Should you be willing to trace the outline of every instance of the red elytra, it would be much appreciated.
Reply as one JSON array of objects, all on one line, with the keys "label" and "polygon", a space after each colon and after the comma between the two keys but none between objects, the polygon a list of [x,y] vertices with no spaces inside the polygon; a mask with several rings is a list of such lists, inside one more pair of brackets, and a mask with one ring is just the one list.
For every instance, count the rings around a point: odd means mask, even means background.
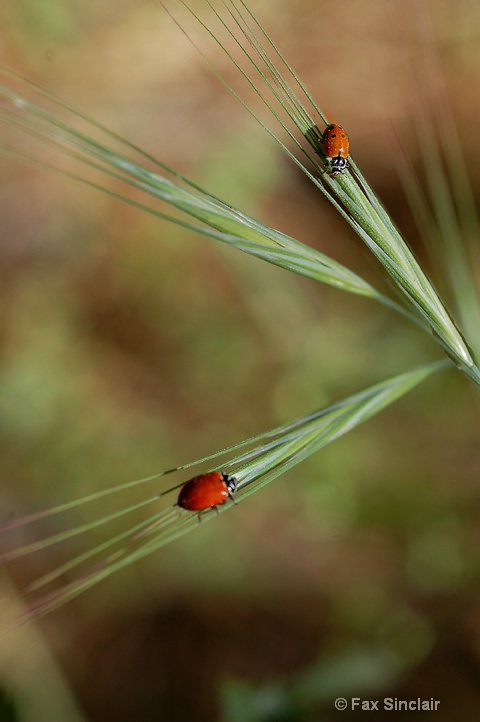
[{"label": "red elytra", "polygon": [[229,497],[234,501],[234,494],[236,490],[237,483],[234,477],[231,477],[218,471],[203,474],[195,477],[185,483],[180,492],[177,504],[181,507],[189,511],[201,511],[210,508],[214,508],[224,503]]},{"label": "red elytra", "polygon": [[347,160],[349,153],[349,139],[344,129],[340,126],[335,124],[330,124],[325,130],[322,136],[323,147],[329,166],[327,173],[332,176],[341,175],[348,166]]}]

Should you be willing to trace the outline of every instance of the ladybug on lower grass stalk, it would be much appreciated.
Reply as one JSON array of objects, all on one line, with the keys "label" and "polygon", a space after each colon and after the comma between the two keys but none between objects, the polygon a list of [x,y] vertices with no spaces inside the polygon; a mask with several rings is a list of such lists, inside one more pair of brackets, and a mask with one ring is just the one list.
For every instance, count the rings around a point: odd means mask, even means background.
[{"label": "ladybug on lower grass stalk", "polygon": [[342,174],[347,167],[348,169],[349,140],[345,131],[341,126],[334,124],[329,124],[322,135],[322,141],[324,153],[327,159],[328,167],[324,172],[333,177]]},{"label": "ladybug on lower grass stalk", "polygon": [[215,508],[224,503],[229,498],[234,502],[234,496],[237,486],[237,482],[235,478],[218,471],[214,471],[197,476],[186,482],[179,494],[177,505],[189,511],[202,511],[211,508]]}]

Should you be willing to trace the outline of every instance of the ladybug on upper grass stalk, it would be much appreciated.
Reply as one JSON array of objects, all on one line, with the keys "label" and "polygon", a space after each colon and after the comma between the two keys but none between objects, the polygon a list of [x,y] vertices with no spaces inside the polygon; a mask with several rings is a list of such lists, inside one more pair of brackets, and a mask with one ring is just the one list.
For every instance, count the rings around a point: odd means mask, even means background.
[{"label": "ladybug on upper grass stalk", "polygon": [[349,139],[344,129],[340,126],[336,124],[329,124],[322,135],[322,141],[324,153],[327,159],[328,167],[324,172],[333,177],[342,174],[348,166],[349,144]]},{"label": "ladybug on upper grass stalk", "polygon": [[223,503],[229,498],[234,502],[234,496],[237,486],[237,482],[235,478],[218,471],[215,471],[197,476],[186,482],[179,494],[177,505],[189,511],[201,511],[211,508],[215,508]]}]

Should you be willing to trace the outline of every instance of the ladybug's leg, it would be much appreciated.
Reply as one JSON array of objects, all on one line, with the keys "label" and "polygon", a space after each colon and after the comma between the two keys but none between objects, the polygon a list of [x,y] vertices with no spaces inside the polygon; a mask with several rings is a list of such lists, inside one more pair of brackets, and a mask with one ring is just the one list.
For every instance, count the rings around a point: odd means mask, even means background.
[{"label": "ladybug's leg", "polygon": [[202,509],[202,510],[198,512],[197,519],[198,517],[198,522],[201,523],[203,515],[209,512],[211,508],[216,510],[216,506],[213,507],[207,507],[206,509]]}]

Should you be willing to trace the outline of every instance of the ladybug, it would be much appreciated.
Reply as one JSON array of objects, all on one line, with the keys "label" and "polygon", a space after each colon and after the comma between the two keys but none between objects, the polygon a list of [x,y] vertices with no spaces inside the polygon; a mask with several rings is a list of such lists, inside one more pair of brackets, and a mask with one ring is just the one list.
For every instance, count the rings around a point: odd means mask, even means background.
[{"label": "ladybug", "polygon": [[342,173],[348,166],[347,160],[349,153],[349,140],[345,131],[341,126],[334,124],[329,124],[325,130],[322,136],[323,149],[326,156],[329,168],[325,171],[331,176],[336,176]]},{"label": "ladybug", "polygon": [[234,502],[234,495],[237,485],[236,479],[218,471],[215,471],[197,476],[186,482],[180,492],[178,499],[177,505],[189,511],[201,511],[210,508],[215,508],[225,502],[229,497]]}]

